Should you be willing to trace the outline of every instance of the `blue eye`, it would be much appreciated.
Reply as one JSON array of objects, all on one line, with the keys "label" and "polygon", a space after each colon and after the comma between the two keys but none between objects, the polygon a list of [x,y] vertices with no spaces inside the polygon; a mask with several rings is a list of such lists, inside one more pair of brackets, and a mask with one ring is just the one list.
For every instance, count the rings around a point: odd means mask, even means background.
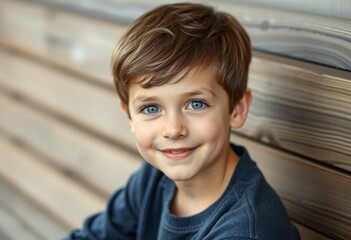
[{"label": "blue eye", "polygon": [[147,105],[149,106],[145,106],[142,110],[142,113],[149,115],[152,115],[157,113],[160,112],[160,108],[158,106],[154,105]]},{"label": "blue eye", "polygon": [[187,108],[194,110],[200,110],[208,106],[204,101],[198,100],[194,100],[190,102],[187,106]]}]

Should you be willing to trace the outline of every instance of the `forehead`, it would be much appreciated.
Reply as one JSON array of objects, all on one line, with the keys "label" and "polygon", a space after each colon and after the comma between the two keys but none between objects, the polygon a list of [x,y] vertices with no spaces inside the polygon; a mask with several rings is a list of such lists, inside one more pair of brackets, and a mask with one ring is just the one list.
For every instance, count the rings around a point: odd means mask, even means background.
[{"label": "forehead", "polygon": [[222,88],[218,83],[217,79],[216,68],[209,66],[208,67],[194,68],[189,71],[181,80],[173,79],[161,85],[157,85],[148,87],[144,87],[142,82],[143,76],[135,79],[129,86],[129,102],[134,102],[137,98],[137,100],[155,96],[160,97],[170,98],[173,96],[181,96],[201,94],[210,94],[208,95],[222,94],[224,90]]},{"label": "forehead", "polygon": [[136,77],[129,82],[129,86],[139,86],[146,89],[155,88],[165,85],[170,85],[177,86],[178,83],[181,83],[178,85],[187,84],[197,84],[217,82],[216,79],[216,72],[214,67],[209,66],[207,67],[200,66],[189,69],[186,69],[181,71],[172,78],[164,78],[158,79],[158,75],[143,75]]}]

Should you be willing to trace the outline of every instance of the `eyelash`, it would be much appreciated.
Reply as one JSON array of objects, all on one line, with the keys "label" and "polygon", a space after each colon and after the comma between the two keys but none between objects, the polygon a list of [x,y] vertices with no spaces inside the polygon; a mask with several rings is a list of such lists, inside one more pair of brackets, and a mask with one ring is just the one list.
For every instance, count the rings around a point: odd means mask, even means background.
[{"label": "eyelash", "polygon": [[[204,109],[210,106],[205,100],[201,99],[191,99],[186,105],[186,109],[189,109],[195,111],[199,111]],[[152,115],[159,113],[161,111],[159,106],[156,104],[148,104],[141,107],[139,112],[143,114],[151,116]],[[189,108],[189,104],[196,102],[203,104],[203,106],[202,107],[197,109],[191,108]],[[157,112],[151,113],[146,112],[146,110],[150,107],[152,107],[157,108]]]}]

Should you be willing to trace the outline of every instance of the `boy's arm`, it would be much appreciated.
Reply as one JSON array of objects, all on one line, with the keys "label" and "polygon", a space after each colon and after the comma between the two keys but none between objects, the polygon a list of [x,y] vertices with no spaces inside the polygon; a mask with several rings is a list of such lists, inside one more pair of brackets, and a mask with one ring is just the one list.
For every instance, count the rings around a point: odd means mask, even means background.
[{"label": "boy's arm", "polygon": [[141,198],[137,182],[138,172],[130,178],[126,187],[116,192],[109,201],[105,212],[87,218],[84,223],[82,229],[76,230],[70,233],[71,234],[64,239],[67,240],[80,239],[84,240],[111,239],[135,239],[136,235],[138,218],[138,208]]}]

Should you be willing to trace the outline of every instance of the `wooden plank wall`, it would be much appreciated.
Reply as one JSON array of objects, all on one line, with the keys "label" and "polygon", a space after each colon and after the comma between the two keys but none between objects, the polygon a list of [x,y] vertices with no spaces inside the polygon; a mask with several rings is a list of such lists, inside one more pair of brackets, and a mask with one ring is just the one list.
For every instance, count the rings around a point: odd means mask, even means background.
[{"label": "wooden plank wall", "polygon": [[[2,0],[0,4],[0,220],[0,239],[59,239],[71,229],[79,227],[85,217],[102,209],[109,195],[124,184],[131,173],[137,169],[141,162],[126,118],[119,108],[109,68],[111,53],[116,41],[126,28],[129,21],[159,1],[154,1],[148,5],[140,1],[134,1],[135,5],[118,3],[107,7],[97,0],[95,6],[85,7],[79,2]],[[255,95],[247,124],[242,130],[232,133],[232,141],[246,146],[263,171],[266,177],[282,198],[291,218],[298,227],[304,239],[351,239],[351,233],[351,140],[351,101],[350,46],[343,42],[333,49],[333,39],[323,39],[324,46],[316,46],[319,56],[310,61],[313,51],[300,56],[291,55],[309,47],[312,40],[307,36],[296,44],[288,31],[277,33],[275,24],[287,18],[287,27],[293,28],[293,16],[289,11],[274,10],[226,1],[216,1],[215,5],[236,15],[248,30],[253,40],[255,51],[251,68],[249,84]],[[333,19],[333,31],[348,41],[350,37],[350,21]],[[325,17],[301,14],[301,18],[311,22],[330,23]],[[266,32],[259,30],[265,15],[270,17],[271,23],[265,25]],[[273,52],[275,43],[281,47],[278,57]],[[274,42],[267,47],[267,36],[271,36]],[[294,47],[296,51],[283,51],[288,45]],[[279,44],[279,36],[284,36],[283,46]],[[112,7],[116,8],[115,13],[107,10]],[[330,61],[338,64],[332,67]],[[345,31],[337,31],[339,26]]]}]

